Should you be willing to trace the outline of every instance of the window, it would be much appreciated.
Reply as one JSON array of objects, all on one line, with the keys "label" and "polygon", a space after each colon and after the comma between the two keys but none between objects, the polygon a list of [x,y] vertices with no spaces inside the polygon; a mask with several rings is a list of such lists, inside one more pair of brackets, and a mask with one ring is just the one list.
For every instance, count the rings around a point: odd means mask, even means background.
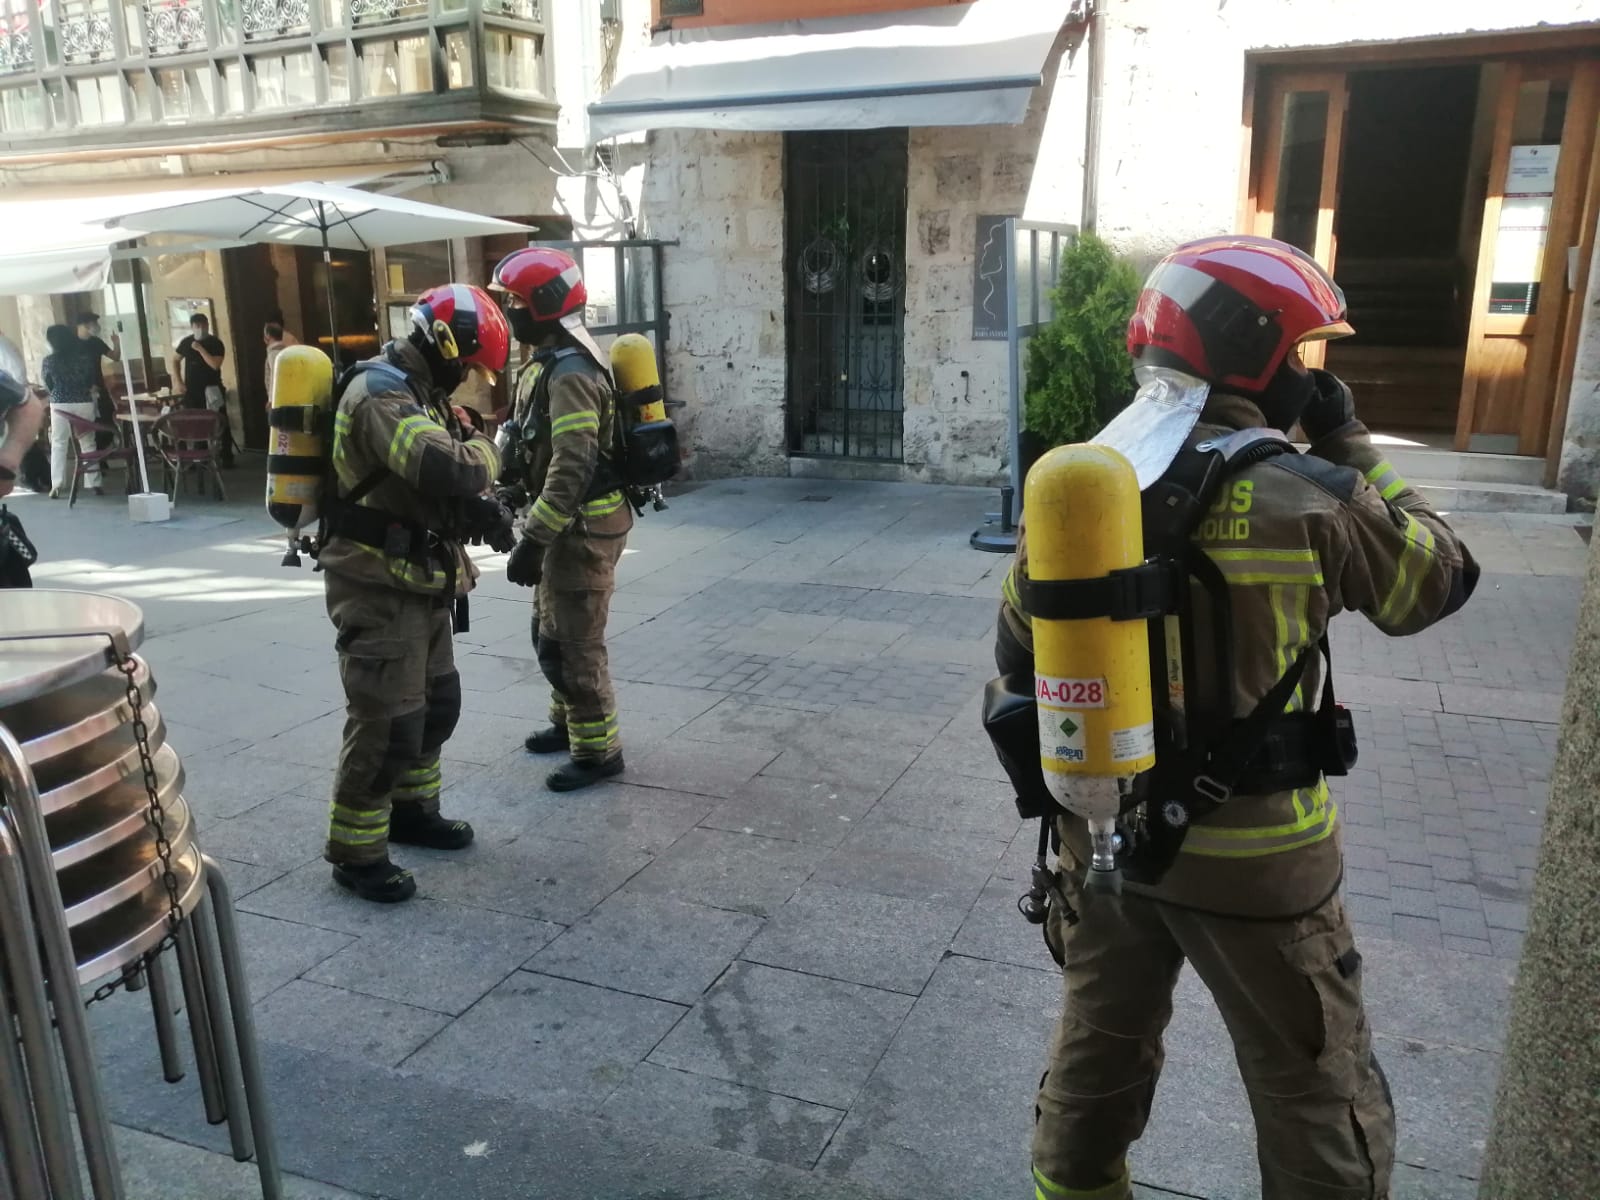
[{"label": "window", "polygon": [[217,115],[215,80],[210,68],[158,69],[155,73],[161,96],[164,120],[171,122],[208,118]]},{"label": "window", "polygon": [[221,112],[229,114],[236,114],[244,112],[244,73],[242,65],[238,61],[225,63],[221,69],[222,84],[221,93]]},{"label": "window", "polygon": [[464,30],[448,33],[445,40],[446,86],[451,89],[470,88],[475,85],[474,67],[469,36]]},{"label": "window", "polygon": [[418,36],[401,39],[367,41],[360,44],[362,71],[363,95],[369,98],[423,93],[433,91],[428,37]]},{"label": "window", "polygon": [[438,241],[390,247],[386,253],[387,285],[392,298],[406,297],[413,298],[432,287],[451,282],[451,260],[449,242]]},{"label": "window", "polygon": [[255,104],[256,109],[296,108],[315,104],[315,87],[311,56],[308,51],[278,56],[263,56],[252,60],[256,91]]},{"label": "window", "polygon": [[36,131],[44,130],[47,126],[45,94],[34,84],[0,90],[0,128],[7,132]]},{"label": "window", "polygon": [[72,88],[78,111],[80,123],[86,125],[122,124],[126,118],[122,89],[122,78],[120,73],[72,80]]},{"label": "window", "polygon": [[508,91],[540,95],[544,93],[542,50],[542,37],[491,30],[485,34],[486,48],[486,81],[489,86]]},{"label": "window", "polygon": [[137,122],[148,123],[154,121],[155,107],[155,84],[150,73],[143,71],[128,72],[128,88],[132,103],[132,119]]},{"label": "window", "polygon": [[329,45],[324,51],[328,84],[328,100],[334,103],[347,102],[352,99],[352,85],[351,51],[349,45]]}]

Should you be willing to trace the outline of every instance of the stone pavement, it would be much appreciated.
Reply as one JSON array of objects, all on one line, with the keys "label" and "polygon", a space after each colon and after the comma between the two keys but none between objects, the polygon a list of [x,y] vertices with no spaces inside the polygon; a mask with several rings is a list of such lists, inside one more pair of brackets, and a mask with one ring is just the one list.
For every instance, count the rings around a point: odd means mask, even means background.
[{"label": "stone pavement", "polygon": [[[114,497],[66,508],[29,496],[14,503],[45,555],[40,584],[117,591],[145,606],[161,710],[189,772],[186,792],[237,894],[284,1159],[310,1197],[1024,1197],[1032,1098],[1060,984],[1036,932],[1015,913],[1032,851],[976,720],[1003,561],[965,546],[990,494],[957,488],[741,479],[701,486],[641,521],[623,565],[611,641],[629,766],[624,782],[575,797],[549,795],[519,741],[544,707],[521,594],[491,560],[458,649],[466,711],[446,754],[447,811],[474,821],[479,842],[461,856],[397,852],[417,872],[422,898],[387,910],[339,894],[319,858],[328,785],[340,733],[340,695],[317,576],[278,567],[279,545],[255,504],[183,500],[171,526],[131,527]],[[1365,955],[1372,1019],[1401,1114],[1399,1198],[1468,1200],[1486,1133],[1509,986],[1519,951],[1585,547],[1566,518],[1461,517],[1487,573],[1472,604],[1442,628],[1399,642],[1345,617],[1333,638],[1344,698],[1359,712],[1362,765],[1335,788],[1347,823],[1348,897]],[[1154,1121],[1133,1162],[1143,1195],[1245,1200],[1256,1195],[1250,1122],[1221,1021],[1191,974],[1185,973]],[[158,1178],[173,1140],[222,1149],[191,1087],[160,1084],[142,1004],[118,998],[95,1014],[107,1069],[140,1178]]]}]

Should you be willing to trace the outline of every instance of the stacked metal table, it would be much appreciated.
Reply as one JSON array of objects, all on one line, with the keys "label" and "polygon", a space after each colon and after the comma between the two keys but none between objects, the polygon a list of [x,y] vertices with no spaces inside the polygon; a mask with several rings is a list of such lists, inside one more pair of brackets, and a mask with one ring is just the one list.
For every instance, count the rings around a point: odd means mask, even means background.
[{"label": "stacked metal table", "polygon": [[[0,1200],[121,1200],[124,1190],[85,1015],[85,1003],[146,991],[164,1076],[169,1083],[183,1078],[185,1064],[167,969],[174,959],[205,1113],[212,1124],[227,1123],[235,1159],[257,1159],[264,1197],[276,1200],[281,1189],[230,895],[217,865],[201,853],[179,756],[168,743],[149,666],[133,652],[143,641],[143,614],[130,602],[98,594],[41,590],[0,592]],[[90,1190],[85,1189],[70,1114],[74,1113]]]}]

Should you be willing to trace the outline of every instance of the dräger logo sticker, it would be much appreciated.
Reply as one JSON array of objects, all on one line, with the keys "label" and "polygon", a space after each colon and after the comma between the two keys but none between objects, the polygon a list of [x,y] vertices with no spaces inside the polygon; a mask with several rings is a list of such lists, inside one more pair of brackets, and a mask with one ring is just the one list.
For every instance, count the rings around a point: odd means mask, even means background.
[{"label": "dr\u00e4ger logo sticker", "polygon": [[1039,718],[1041,757],[1067,763],[1082,763],[1086,761],[1085,742],[1085,715],[1081,712],[1074,712],[1042,707],[1038,709]]}]

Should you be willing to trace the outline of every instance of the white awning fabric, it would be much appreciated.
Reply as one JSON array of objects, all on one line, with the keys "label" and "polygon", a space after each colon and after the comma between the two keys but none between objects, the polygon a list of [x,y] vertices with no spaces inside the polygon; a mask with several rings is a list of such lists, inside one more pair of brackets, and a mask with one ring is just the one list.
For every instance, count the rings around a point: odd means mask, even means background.
[{"label": "white awning fabric", "polygon": [[[267,221],[258,207],[253,220],[235,221],[226,229],[203,221],[242,197],[274,195],[279,208],[287,198],[281,193],[320,198],[331,208],[340,203],[365,218],[370,207],[382,207],[385,216],[367,244],[393,244],[396,234],[417,241],[458,236],[462,224],[439,221],[439,213],[475,223],[486,219],[383,195],[352,190],[355,185],[382,179],[388,173],[368,167],[320,172],[317,184],[286,172],[264,172],[205,179],[175,179],[158,188],[146,183],[112,183],[93,189],[14,189],[0,205],[0,295],[36,295],[94,290],[104,286],[113,257],[129,256],[113,247],[156,232],[181,232],[230,244],[278,240],[320,245],[320,236],[292,219],[301,209],[285,209],[287,220]],[[352,247],[345,228],[330,229],[330,245]]]},{"label": "white awning fabric", "polygon": [[591,135],[596,139],[657,128],[694,128],[750,131],[849,130],[904,126],[1014,124],[1021,121],[1068,10],[1069,0],[975,0],[971,3],[834,18],[793,20],[769,24],[686,29],[665,33],[639,57],[637,66],[589,109]]}]

